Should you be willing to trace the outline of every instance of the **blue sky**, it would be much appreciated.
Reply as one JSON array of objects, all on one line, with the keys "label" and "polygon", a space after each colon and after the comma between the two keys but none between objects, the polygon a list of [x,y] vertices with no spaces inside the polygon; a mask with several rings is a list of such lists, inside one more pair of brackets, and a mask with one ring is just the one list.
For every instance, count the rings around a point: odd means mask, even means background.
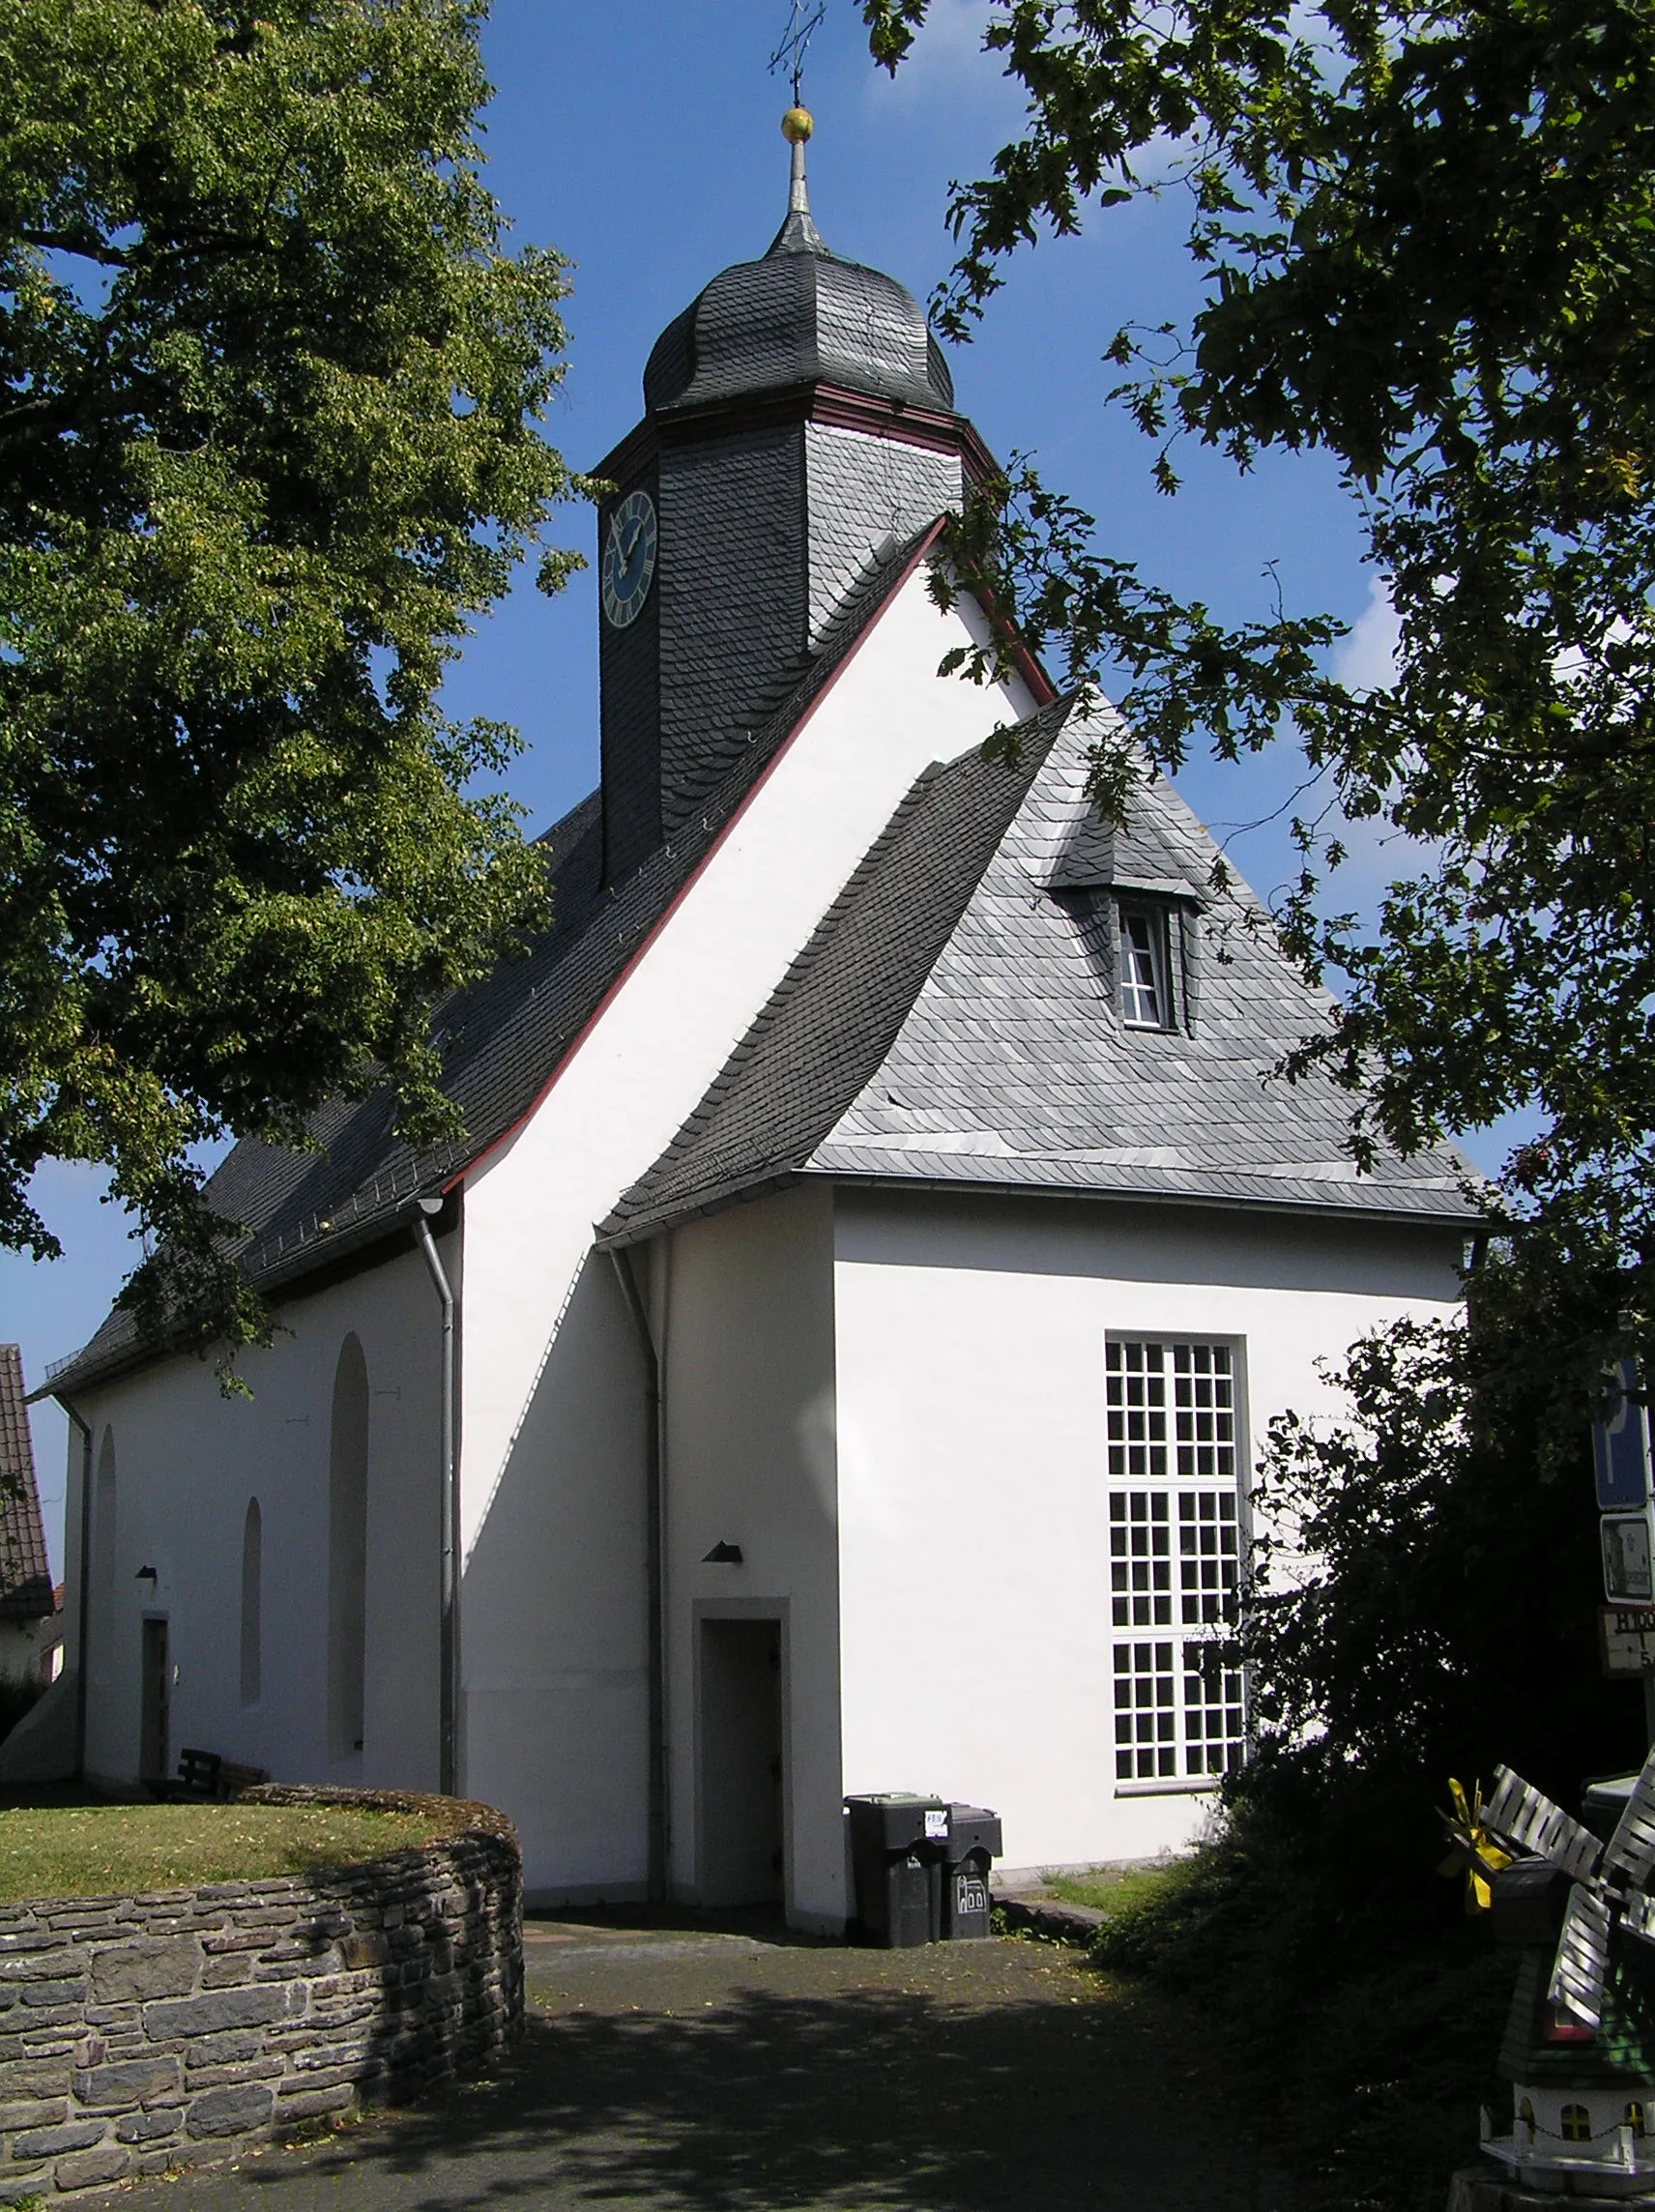
[{"label": "blue sky", "polygon": [[[491,185],[523,240],[555,246],[573,262],[567,377],[546,430],[576,467],[596,463],[639,417],[642,364],[657,333],[722,266],[763,252],[786,210],[787,149],[777,127],[788,94],[765,66],[788,17],[776,0],[496,0],[484,50],[497,94],[486,118]],[[1099,517],[1101,545],[1234,620],[1266,610],[1265,564],[1274,564],[1290,609],[1326,608],[1355,625],[1350,672],[1380,673],[1386,633],[1351,509],[1327,464],[1315,456],[1269,463],[1243,480],[1215,456],[1183,452],[1184,492],[1169,501],[1150,486],[1151,449],[1105,397],[1116,376],[1100,357],[1122,322],[1154,324],[1186,311],[1196,294],[1181,246],[1185,208],[1179,195],[1098,214],[1079,239],[1045,242],[1016,262],[976,340],[952,359],[959,402],[996,453],[1031,451],[1044,476]],[[833,250],[891,272],[923,300],[950,263],[944,213],[950,179],[978,175],[1020,122],[1021,100],[979,48],[985,0],[933,0],[933,21],[893,83],[868,62],[856,0],[830,0],[808,62],[804,95],[818,121],[808,159],[815,218]],[[449,685],[452,709],[515,722],[528,746],[508,781],[538,830],[595,785],[597,769],[596,621],[592,569],[554,603],[524,583],[472,640]],[[0,1254],[0,1338],[19,1340],[31,1387],[94,1329],[133,1259],[126,1228],[89,1169],[44,1170],[38,1199],[68,1253],[45,1266]],[[1297,782],[1292,756],[1233,767],[1194,761],[1179,787],[1219,834],[1276,814]],[[1281,820],[1234,838],[1235,863],[1266,896],[1293,865]],[[55,1408],[36,1408],[37,1459],[53,1542],[62,1510],[66,1426]],[[1340,903],[1350,903],[1389,874],[1384,853],[1365,850]],[[593,550],[591,511],[571,507],[560,520],[564,541]],[[1492,1167],[1503,1147],[1487,1136],[1466,1148]]]}]

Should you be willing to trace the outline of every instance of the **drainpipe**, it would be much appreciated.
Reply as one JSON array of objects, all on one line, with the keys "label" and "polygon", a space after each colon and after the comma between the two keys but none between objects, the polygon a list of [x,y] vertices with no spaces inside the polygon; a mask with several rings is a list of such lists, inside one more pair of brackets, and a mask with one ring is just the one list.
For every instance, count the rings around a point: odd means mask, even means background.
[{"label": "drainpipe", "polygon": [[662,1398],[660,1361],[627,1252],[612,1249],[609,1256],[637,1335],[645,1372],[646,1451],[646,1549],[648,1631],[648,1769],[647,1773],[648,1895],[650,1903],[665,1903],[667,1886],[667,1803],[665,1739],[665,1646],[663,1614],[663,1509]]},{"label": "drainpipe", "polygon": [[77,1627],[74,1750],[75,1778],[84,1780],[87,1737],[87,1675],[89,1649],[90,1538],[93,1475],[93,1429],[65,1396],[55,1397],[73,1427],[80,1434],[82,1465],[79,1508]]},{"label": "drainpipe", "polygon": [[443,1199],[421,1198],[413,1222],[414,1233],[426,1264],[441,1305],[441,1409],[440,1423],[441,1504],[439,1788],[444,1795],[457,1793],[456,1726],[458,1652],[458,1589],[456,1570],[457,1474],[455,1441],[457,1345],[457,1303],[431,1234],[430,1218],[443,1212]]}]

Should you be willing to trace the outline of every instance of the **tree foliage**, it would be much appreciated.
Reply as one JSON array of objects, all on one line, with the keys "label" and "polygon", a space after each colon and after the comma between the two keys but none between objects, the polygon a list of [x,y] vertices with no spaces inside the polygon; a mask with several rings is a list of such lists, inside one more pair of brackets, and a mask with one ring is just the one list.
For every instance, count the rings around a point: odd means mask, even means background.
[{"label": "tree foliage", "polygon": [[[1247,467],[1263,451],[1322,449],[1338,460],[1402,626],[1395,683],[1361,694],[1330,678],[1324,650],[1339,625],[1278,608],[1238,628],[1096,549],[1089,519],[1021,468],[962,532],[962,554],[1086,680],[1113,661],[1128,671],[1127,716],[1159,767],[1175,770],[1201,734],[1232,755],[1293,732],[1332,810],[1295,825],[1306,861],[1282,921],[1300,957],[1342,987],[1335,1029],[1306,1047],[1351,1086],[1358,1154],[1376,1131],[1406,1148],[1526,1107],[1549,1132],[1512,1162],[1511,1204],[1593,1271],[1612,1253],[1655,1264],[1652,819],[1655,812],[1655,17],[1641,0],[987,0],[985,44],[1028,95],[1028,128],[950,205],[961,255],[937,303],[945,329],[964,336],[1001,283],[1006,258],[1046,232],[1074,233],[1092,209],[1183,189],[1200,299],[1186,326],[1117,336],[1117,394],[1155,442],[1158,480],[1175,490],[1179,440],[1195,438]],[[1375,926],[1328,909],[1340,817],[1399,828],[1424,850],[1414,876],[1390,888]],[[925,20],[928,0],[865,0],[874,56],[894,70]],[[1099,794],[1118,800],[1123,763],[1098,760]]]},{"label": "tree foliage", "polygon": [[[544,917],[542,870],[507,802],[465,788],[515,746],[508,729],[445,718],[439,685],[471,618],[498,597],[558,499],[581,488],[535,427],[559,379],[566,266],[549,250],[506,251],[502,214],[480,182],[476,117],[487,92],[468,0],[0,0],[0,1241],[47,1255],[56,1245],[27,1197],[30,1174],[46,1157],[102,1161],[161,1248],[139,1292],[244,1338],[261,1324],[201,1207],[189,1147],[224,1133],[296,1143],[321,1099],[389,1082],[415,1139],[453,1133],[427,1032],[433,999],[483,972]],[[555,589],[571,557],[546,553],[540,582]]]},{"label": "tree foliage", "polygon": [[1273,1421],[1252,1503],[1262,1529],[1238,1633],[1248,1669],[1257,1758],[1232,1790],[1257,1798],[1314,1789],[1331,1797],[1353,1789],[1395,1807],[1399,1874],[1430,1865],[1428,1807],[1444,1802],[1445,1776],[1487,1777],[1499,1760],[1571,1798],[1583,1772],[1611,1770],[1640,1756],[1642,1710],[1637,1684],[1605,1693],[1595,1645],[1601,1569],[1585,1422],[1576,1424],[1573,1454],[1549,1460],[1540,1444],[1550,1387],[1543,1346],[1554,1328],[1570,1341],[1568,1317],[1541,1311],[1516,1338],[1480,1308],[1470,1325],[1402,1321],[1360,1341],[1344,1366],[1340,1418],[1316,1422],[1287,1412]]}]

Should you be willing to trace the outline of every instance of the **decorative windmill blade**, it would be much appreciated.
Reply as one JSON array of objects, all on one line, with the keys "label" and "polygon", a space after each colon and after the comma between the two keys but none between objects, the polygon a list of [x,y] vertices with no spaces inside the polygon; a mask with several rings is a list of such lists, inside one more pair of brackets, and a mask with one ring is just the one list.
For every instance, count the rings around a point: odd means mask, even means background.
[{"label": "decorative windmill blade", "polygon": [[1502,1766],[1495,1769],[1494,1791],[1482,1810],[1485,1825],[1522,1848],[1563,1868],[1579,1881],[1587,1880],[1596,1870],[1603,1848],[1598,1838],[1514,1772]]},{"label": "decorative windmill blade", "polygon": [[1642,1891],[1655,1862],[1655,1752],[1652,1752],[1633,1788],[1624,1810],[1614,1829],[1605,1854],[1604,1873],[1623,1877],[1630,1886]]},{"label": "decorative windmill blade", "polygon": [[1655,1901],[1640,1892],[1633,1892],[1627,1896],[1622,1905],[1620,1914],[1620,1925],[1627,1933],[1655,1948]]},{"label": "decorative windmill blade", "polygon": [[1578,1882],[1572,1890],[1556,1953],[1549,1994],[1550,2000],[1587,2023],[1595,2031],[1601,2026],[1603,1994],[1608,1964],[1611,1911],[1608,1899],[1597,1890]]}]

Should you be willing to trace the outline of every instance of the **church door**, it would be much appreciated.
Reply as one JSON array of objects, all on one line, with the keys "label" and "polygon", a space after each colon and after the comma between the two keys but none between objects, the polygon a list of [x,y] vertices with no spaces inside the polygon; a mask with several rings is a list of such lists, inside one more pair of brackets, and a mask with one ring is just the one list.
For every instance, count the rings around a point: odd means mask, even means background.
[{"label": "church door", "polygon": [[169,1701],[168,1628],[166,1619],[146,1617],[142,1623],[139,1780],[150,1785],[166,1783],[169,1766]]},{"label": "church door", "polygon": [[784,1896],[783,1746],[781,1685],[781,1623],[773,1618],[705,1618],[701,1621],[697,1888],[699,1903],[711,1907],[731,1907],[781,1902]]}]

